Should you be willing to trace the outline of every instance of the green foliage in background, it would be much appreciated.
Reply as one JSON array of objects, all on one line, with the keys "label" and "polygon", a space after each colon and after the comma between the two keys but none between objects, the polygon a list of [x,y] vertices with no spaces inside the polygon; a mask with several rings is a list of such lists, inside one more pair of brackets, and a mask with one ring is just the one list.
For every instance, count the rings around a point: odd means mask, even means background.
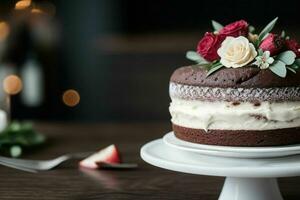
[{"label": "green foliage in background", "polygon": [[33,128],[31,123],[23,123],[15,121],[9,124],[0,134],[0,153],[3,154],[9,155],[13,157],[17,157],[21,156],[23,151],[42,144],[44,143],[46,138],[41,134],[36,132]]}]

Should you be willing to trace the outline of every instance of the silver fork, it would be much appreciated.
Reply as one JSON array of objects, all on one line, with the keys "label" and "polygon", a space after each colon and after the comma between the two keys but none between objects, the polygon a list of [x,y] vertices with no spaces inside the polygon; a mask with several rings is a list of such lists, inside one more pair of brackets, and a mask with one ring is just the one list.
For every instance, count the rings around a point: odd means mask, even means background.
[{"label": "silver fork", "polygon": [[37,173],[39,171],[32,169],[30,169],[23,167],[12,164],[7,163],[3,162],[0,161],[0,165],[1,165],[12,168],[24,171],[33,173]]},{"label": "silver fork", "polygon": [[2,156],[0,156],[0,164],[25,171],[33,172],[50,170],[56,167],[66,161],[72,159],[77,159],[84,158],[92,154],[94,152],[82,152],[80,153],[76,153],[66,154],[53,159],[47,160],[34,160],[20,159],[10,158]]}]

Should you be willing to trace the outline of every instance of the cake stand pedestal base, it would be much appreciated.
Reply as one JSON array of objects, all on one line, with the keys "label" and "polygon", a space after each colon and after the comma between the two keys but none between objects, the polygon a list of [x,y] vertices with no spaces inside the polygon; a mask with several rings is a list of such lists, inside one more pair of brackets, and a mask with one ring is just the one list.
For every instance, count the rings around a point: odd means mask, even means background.
[{"label": "cake stand pedestal base", "polygon": [[265,158],[247,158],[250,155],[246,154],[245,158],[241,158],[209,155],[200,152],[185,150],[179,147],[167,145],[161,138],[150,142],[144,145],[141,150],[141,155],[142,159],[151,164],[158,167],[174,171],[198,175],[219,176],[226,177],[224,185],[220,195],[219,196],[219,200],[283,200],[282,196],[279,189],[276,178],[281,177],[287,177],[300,176],[300,155],[281,156],[283,155],[278,153],[279,157]]},{"label": "cake stand pedestal base", "polygon": [[276,178],[243,178],[227,177],[224,184],[222,191],[220,195],[219,200],[274,200],[283,200],[278,185]]}]

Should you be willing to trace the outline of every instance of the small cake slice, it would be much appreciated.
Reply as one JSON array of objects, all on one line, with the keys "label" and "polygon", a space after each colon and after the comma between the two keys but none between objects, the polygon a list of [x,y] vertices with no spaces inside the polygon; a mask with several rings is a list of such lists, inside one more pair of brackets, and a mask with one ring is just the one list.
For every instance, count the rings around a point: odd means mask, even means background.
[{"label": "small cake slice", "polygon": [[79,166],[82,167],[91,169],[95,169],[99,168],[99,164],[97,164],[102,162],[112,164],[117,164],[121,163],[121,157],[118,148],[113,144],[109,146],[103,149],[102,149],[79,162]]}]

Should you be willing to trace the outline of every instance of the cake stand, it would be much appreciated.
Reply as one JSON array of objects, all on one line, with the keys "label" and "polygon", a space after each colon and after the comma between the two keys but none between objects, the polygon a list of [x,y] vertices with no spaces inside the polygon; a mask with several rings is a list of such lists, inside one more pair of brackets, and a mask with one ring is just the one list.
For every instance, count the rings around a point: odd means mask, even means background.
[{"label": "cake stand", "polygon": [[[196,151],[187,150],[181,147],[174,145],[168,145],[164,139],[158,139],[145,144],[141,149],[141,155],[142,159],[151,164],[158,167],[180,172],[200,175],[219,176],[226,177],[222,191],[219,197],[219,200],[283,200],[277,182],[277,177],[283,177],[300,176],[300,155],[291,155],[286,156],[276,157],[273,154],[272,158],[254,158],[252,154],[252,158],[245,158],[236,156],[232,157],[224,156]],[[291,148],[289,145],[285,148]]]}]

